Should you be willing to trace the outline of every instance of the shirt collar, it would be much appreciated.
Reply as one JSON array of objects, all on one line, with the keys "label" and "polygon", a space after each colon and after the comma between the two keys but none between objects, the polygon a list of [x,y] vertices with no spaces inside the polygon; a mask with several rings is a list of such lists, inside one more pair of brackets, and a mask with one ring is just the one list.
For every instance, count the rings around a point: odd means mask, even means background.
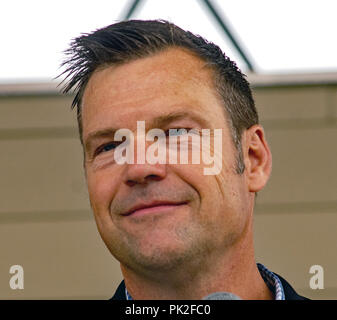
[{"label": "shirt collar", "polygon": [[257,266],[262,277],[268,287],[272,292],[274,295],[274,300],[285,300],[285,296],[284,289],[280,280],[274,273],[269,270],[263,265],[257,262]]},{"label": "shirt collar", "polygon": [[[274,273],[269,270],[263,265],[257,262],[257,266],[260,273],[263,279],[268,287],[272,292],[274,295],[274,300],[285,300],[285,296],[284,291],[282,284],[280,280]],[[133,300],[132,296],[129,293],[126,287],[125,288],[125,292],[126,300]]]}]

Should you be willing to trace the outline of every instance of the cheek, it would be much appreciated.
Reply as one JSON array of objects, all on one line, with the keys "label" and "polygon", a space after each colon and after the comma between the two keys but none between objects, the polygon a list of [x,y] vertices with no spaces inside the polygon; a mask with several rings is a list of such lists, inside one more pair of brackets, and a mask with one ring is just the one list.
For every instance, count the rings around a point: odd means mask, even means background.
[{"label": "cheek", "polygon": [[246,186],[245,181],[245,176],[237,174],[232,172],[227,175],[220,175],[216,177],[217,184],[221,190],[221,206],[219,210],[225,217],[226,223],[228,228],[232,230],[238,234],[242,233],[248,220],[249,216],[249,202],[247,198]]},{"label": "cheek", "polygon": [[206,166],[200,164],[184,165],[169,165],[174,174],[182,180],[192,188],[193,188],[196,193],[195,204],[197,210],[206,211],[212,210],[212,211],[216,210],[216,207],[220,206],[220,202],[222,202],[221,196],[218,185],[216,180],[216,176],[204,175],[204,167]]},{"label": "cheek", "polygon": [[88,191],[91,205],[95,214],[99,216],[104,214],[109,213],[109,207],[112,200],[117,189],[117,184],[116,180],[111,177],[117,176],[112,173],[107,170],[103,170],[99,172],[91,172],[88,169],[87,173],[87,177]]}]

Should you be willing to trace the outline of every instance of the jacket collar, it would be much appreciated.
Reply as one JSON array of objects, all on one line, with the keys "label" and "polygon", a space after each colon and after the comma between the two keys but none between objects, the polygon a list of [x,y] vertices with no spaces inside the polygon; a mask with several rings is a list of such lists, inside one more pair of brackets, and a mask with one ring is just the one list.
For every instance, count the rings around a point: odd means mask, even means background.
[{"label": "jacket collar", "polygon": [[[299,295],[296,292],[288,282],[283,278],[279,275],[275,273],[279,278],[282,283],[285,295],[285,300],[309,300],[309,299]],[[110,300],[126,300],[125,291],[125,285],[124,280],[123,280],[118,287],[114,295]]]}]

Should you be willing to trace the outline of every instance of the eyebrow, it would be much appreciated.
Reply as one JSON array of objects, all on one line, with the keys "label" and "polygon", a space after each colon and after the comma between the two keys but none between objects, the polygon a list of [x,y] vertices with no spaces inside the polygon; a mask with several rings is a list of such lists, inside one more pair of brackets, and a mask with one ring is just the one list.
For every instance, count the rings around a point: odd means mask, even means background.
[{"label": "eyebrow", "polygon": [[190,119],[202,125],[207,125],[207,121],[204,118],[193,112],[186,112],[182,111],[184,112],[172,112],[166,115],[160,116],[153,119],[150,127],[155,128],[160,128],[172,122],[183,119]]},{"label": "eyebrow", "polygon": [[[204,118],[193,112],[186,112],[172,112],[166,115],[159,116],[149,121],[150,125],[149,128],[161,128],[170,123],[183,119],[190,119],[198,123],[203,126],[207,126],[208,122]],[[85,150],[88,151],[90,150],[95,140],[106,137],[112,137],[118,129],[112,128],[105,128],[89,133],[85,143]]]},{"label": "eyebrow", "polygon": [[88,151],[90,150],[95,140],[97,140],[101,138],[114,136],[115,132],[119,129],[111,128],[104,128],[106,129],[102,129],[89,133],[85,143],[85,150]]}]

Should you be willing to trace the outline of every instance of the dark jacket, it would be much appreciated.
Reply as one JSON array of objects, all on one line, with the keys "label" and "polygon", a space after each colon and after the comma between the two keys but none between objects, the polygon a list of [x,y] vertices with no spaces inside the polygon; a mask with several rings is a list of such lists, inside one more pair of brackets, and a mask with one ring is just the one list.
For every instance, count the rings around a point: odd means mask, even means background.
[{"label": "dark jacket", "polygon": [[[308,300],[310,299],[298,295],[288,282],[283,278],[277,274],[274,275],[277,275],[282,283],[285,295],[285,300]],[[125,293],[125,285],[123,280],[118,287],[114,295],[110,300],[126,300]]]}]

